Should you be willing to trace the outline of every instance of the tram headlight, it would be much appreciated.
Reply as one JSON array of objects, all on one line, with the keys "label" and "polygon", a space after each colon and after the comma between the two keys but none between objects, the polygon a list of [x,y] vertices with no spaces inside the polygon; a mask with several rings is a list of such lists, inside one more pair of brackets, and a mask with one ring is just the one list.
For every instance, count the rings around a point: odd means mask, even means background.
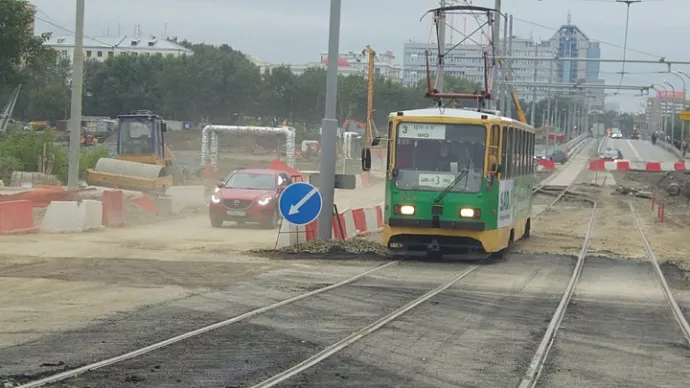
[{"label": "tram headlight", "polygon": [[394,209],[394,213],[396,214],[403,215],[414,215],[416,210],[414,206],[410,205],[395,205]]},{"label": "tram headlight", "polygon": [[459,216],[462,218],[479,218],[480,216],[480,211],[479,209],[465,208],[461,208],[459,211]]}]

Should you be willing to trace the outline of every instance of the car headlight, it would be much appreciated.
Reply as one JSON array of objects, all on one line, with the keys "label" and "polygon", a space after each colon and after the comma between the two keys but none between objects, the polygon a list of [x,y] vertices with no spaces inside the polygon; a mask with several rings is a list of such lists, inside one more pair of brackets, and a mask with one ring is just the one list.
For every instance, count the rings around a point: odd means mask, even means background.
[{"label": "car headlight", "polygon": [[214,194],[214,195],[211,196],[211,202],[216,203],[216,204],[221,202],[221,199]]},{"label": "car headlight", "polygon": [[268,204],[271,200],[271,197],[268,197],[260,199],[257,202],[259,205],[264,206]]}]

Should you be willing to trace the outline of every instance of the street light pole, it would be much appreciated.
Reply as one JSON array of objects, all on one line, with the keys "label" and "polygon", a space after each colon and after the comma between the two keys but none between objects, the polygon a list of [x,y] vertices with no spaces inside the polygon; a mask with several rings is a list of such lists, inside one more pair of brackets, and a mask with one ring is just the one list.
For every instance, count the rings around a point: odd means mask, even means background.
[{"label": "street light pole", "polygon": [[84,30],[85,0],[76,0],[76,12],[75,43],[73,55],[72,88],[71,86],[71,107],[70,124],[68,170],[68,180],[67,185],[69,189],[78,189],[79,171],[80,141],[81,131],[82,107],[83,80],[84,52],[83,46]]},{"label": "street light pole", "polygon": [[673,147],[675,140],[675,136],[674,138],[675,130],[675,106],[676,108],[675,99],[675,95],[676,91],[674,86],[670,83],[668,81],[664,81],[665,84],[671,87],[674,96],[673,101],[671,107],[671,144]]},{"label": "street light pole", "polygon": [[336,106],[338,79],[339,41],[341,10],[342,0],[331,0],[330,9],[330,18],[328,64],[326,86],[325,117],[322,122],[321,147],[325,152],[321,152],[319,189],[323,200],[322,210],[318,218],[318,239],[328,240],[332,238],[332,222],[335,188],[336,159],[337,151],[337,125]]},{"label": "street light pole", "polygon": [[[683,109],[686,110],[687,108],[687,92],[685,79],[682,77],[680,78],[683,80],[684,100]],[[681,127],[681,139],[683,143],[685,140],[685,132],[686,122],[682,120]],[[679,70],[674,72],[675,74],[679,74],[690,80],[690,75],[689,75],[683,71]],[[681,154],[685,157],[684,153]],[[683,152],[682,149],[681,152]]]},{"label": "street light pole", "polygon": [[[660,114],[661,128],[664,134],[664,136],[667,136],[667,128],[666,124],[667,122],[667,118],[665,114],[664,115],[664,110],[662,104],[663,100],[660,96],[659,99],[659,110]],[[664,86],[660,84],[656,84],[652,86],[658,93],[658,89],[656,89],[656,87],[660,87],[666,92],[668,92],[668,89]]]}]

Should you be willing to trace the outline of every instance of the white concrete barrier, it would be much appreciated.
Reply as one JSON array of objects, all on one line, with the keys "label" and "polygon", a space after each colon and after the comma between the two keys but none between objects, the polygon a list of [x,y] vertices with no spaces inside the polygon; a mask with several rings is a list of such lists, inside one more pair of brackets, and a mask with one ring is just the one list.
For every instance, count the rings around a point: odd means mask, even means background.
[{"label": "white concrete barrier", "polygon": [[88,200],[83,200],[79,206],[79,212],[78,216],[81,223],[82,230],[86,231],[91,230],[97,230],[103,228],[102,221],[102,217],[103,209],[102,202],[97,200],[90,200],[86,199]]},{"label": "white concrete barrier", "polygon": [[289,222],[282,218],[281,221],[278,236],[275,247],[276,249],[297,244],[306,241],[306,230],[305,226],[300,226],[293,224]]},{"label": "white concrete barrier", "polygon": [[83,220],[79,217],[80,213],[80,209],[76,201],[52,201],[47,208],[41,224],[41,230],[48,233],[70,233],[81,232],[83,229]]},{"label": "white concrete barrier", "polygon": [[201,185],[196,185],[192,186],[172,186],[167,189],[166,194],[171,198],[171,213],[178,213],[186,208],[197,208],[206,206],[205,195],[205,186]]}]

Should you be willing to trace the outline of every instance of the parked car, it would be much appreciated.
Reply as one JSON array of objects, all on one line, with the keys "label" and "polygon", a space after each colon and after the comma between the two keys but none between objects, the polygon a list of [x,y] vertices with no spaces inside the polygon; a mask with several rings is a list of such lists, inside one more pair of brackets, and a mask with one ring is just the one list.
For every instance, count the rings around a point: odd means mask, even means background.
[{"label": "parked car", "polygon": [[535,154],[534,156],[535,160],[548,160],[549,158],[546,150],[535,150]]},{"label": "parked car", "polygon": [[225,221],[233,221],[240,225],[249,222],[257,222],[268,228],[276,228],[281,217],[278,208],[278,199],[280,194],[291,182],[290,176],[286,172],[268,169],[243,169],[231,173],[216,189],[211,199],[209,207],[209,216],[212,227],[220,228]]},{"label": "parked car", "polygon": [[551,154],[550,159],[557,163],[563,164],[567,162],[568,158],[567,154],[564,151],[560,150],[556,150]]}]

